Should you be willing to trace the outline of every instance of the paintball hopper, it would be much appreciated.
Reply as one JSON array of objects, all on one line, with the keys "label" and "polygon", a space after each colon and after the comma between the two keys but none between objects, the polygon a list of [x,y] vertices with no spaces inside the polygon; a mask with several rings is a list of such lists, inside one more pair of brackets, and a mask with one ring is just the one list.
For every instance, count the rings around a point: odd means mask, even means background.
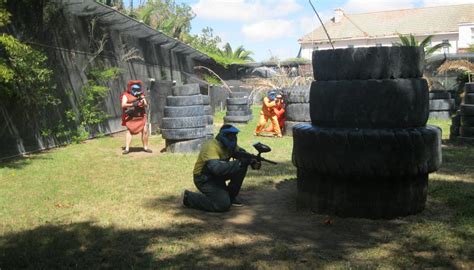
[{"label": "paintball hopper", "polygon": [[267,145],[263,144],[259,142],[258,142],[254,144],[253,143],[253,147],[260,153],[264,153],[272,151],[271,150],[271,148]]}]

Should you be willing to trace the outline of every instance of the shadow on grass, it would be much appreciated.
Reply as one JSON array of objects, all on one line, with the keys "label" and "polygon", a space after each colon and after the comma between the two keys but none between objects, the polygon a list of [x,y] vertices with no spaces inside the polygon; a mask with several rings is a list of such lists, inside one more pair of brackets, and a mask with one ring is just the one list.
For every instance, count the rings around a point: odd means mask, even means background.
[{"label": "shadow on grass", "polygon": [[20,169],[24,168],[35,161],[42,160],[51,160],[51,158],[47,157],[46,153],[36,153],[25,156],[20,156],[7,159],[3,160],[0,161],[0,169],[5,168],[16,169]]},{"label": "shadow on grass", "polygon": [[[243,193],[247,205],[221,214],[203,212],[176,206],[177,196],[170,196],[149,201],[144,207],[170,210],[176,221],[166,227],[150,229],[123,229],[99,226],[89,222],[61,225],[46,225],[34,229],[0,236],[0,269],[22,268],[43,269],[74,268],[86,269],[107,268],[113,269],[134,268],[183,268],[250,269],[266,267],[313,268],[329,266],[335,263],[348,268],[357,267],[378,267],[382,265],[400,268],[442,267],[452,269],[459,268],[459,260],[467,262],[472,259],[474,238],[472,232],[462,230],[459,222],[442,213],[448,207],[455,210],[451,217],[462,217],[472,223],[474,216],[472,197],[474,185],[462,182],[452,182],[437,181],[430,189],[429,195],[433,200],[423,214],[396,220],[377,220],[332,218],[332,225],[324,225],[326,217],[296,208],[296,179],[289,179],[267,188]],[[413,225],[447,227],[445,233],[464,240],[454,249],[447,249],[440,235],[423,234],[409,227]],[[372,256],[369,250],[391,245],[389,254],[379,257],[377,251]]]}]

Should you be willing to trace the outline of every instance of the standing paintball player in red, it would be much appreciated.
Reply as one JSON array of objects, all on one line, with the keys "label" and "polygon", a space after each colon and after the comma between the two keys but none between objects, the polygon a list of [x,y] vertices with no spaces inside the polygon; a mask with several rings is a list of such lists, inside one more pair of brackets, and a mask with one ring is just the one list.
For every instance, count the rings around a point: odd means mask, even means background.
[{"label": "standing paintball player in red", "polygon": [[127,90],[121,95],[122,119],[122,126],[127,126],[126,137],[126,145],[123,154],[128,154],[130,150],[130,145],[133,135],[141,133],[141,137],[143,145],[143,152],[152,153],[152,149],[148,149],[148,135],[146,111],[145,109],[148,105],[144,95],[142,81],[138,80],[130,80],[127,85]]}]

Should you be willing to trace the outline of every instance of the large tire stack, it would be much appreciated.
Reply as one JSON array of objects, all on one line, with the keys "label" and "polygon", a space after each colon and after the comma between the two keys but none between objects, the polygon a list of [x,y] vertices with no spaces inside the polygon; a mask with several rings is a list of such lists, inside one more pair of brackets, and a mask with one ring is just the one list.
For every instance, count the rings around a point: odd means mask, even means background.
[{"label": "large tire stack", "polygon": [[465,88],[463,102],[460,106],[460,120],[459,135],[459,139],[471,142],[474,140],[474,83],[466,83]]},{"label": "large tire stack", "polygon": [[422,77],[424,52],[420,47],[375,47],[373,48],[342,49],[323,51],[314,51],[313,56],[313,68],[315,80],[310,88],[310,112],[312,124],[301,124],[294,127],[293,132],[294,144],[292,158],[293,163],[297,168],[297,198],[299,205],[310,208],[317,213],[332,214],[344,217],[391,218],[418,213],[424,209],[427,195],[428,174],[437,170],[441,162],[441,129],[426,125],[429,113],[428,84]]},{"label": "large tire stack", "polygon": [[165,140],[166,144],[166,151],[171,153],[186,152],[194,152],[199,150],[201,145],[209,138],[209,132],[207,127],[209,124],[209,119],[206,113],[204,104],[205,96],[200,94],[199,84],[189,84],[185,85],[172,87],[172,96],[167,96],[166,101],[167,105],[164,109],[164,116],[161,129],[162,136]]},{"label": "large tire stack", "polygon": [[444,90],[433,90],[429,92],[429,118],[440,119],[450,119],[451,115],[455,110],[455,99],[451,97],[451,93]]},{"label": "large tire stack", "polygon": [[234,123],[238,124],[247,123],[252,119],[252,112],[250,108],[249,99],[249,94],[246,92],[232,92],[229,94],[229,98],[227,98],[226,103],[227,111],[224,117],[224,123],[232,124]]},{"label": "large tire stack", "polygon": [[285,135],[292,136],[293,132],[293,127],[299,124],[311,122],[309,105],[310,85],[306,85],[302,86],[296,86],[283,90],[283,93],[285,97],[284,100],[286,104],[285,117],[286,117],[284,133]]}]

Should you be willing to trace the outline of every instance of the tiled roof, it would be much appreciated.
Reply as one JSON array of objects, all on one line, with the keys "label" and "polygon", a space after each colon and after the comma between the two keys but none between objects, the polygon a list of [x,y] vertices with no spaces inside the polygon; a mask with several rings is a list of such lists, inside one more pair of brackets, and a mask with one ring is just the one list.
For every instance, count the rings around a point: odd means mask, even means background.
[{"label": "tiled roof", "polygon": [[[458,33],[458,23],[470,23],[474,22],[474,4],[466,4],[462,5],[456,5],[409,9],[387,11],[356,14],[345,14],[339,23],[335,23],[333,18],[324,24],[332,40],[337,40],[365,38],[377,38],[395,36],[402,34],[427,35],[439,33]],[[301,43],[320,42],[327,42],[327,36],[321,26],[297,40]]]}]

